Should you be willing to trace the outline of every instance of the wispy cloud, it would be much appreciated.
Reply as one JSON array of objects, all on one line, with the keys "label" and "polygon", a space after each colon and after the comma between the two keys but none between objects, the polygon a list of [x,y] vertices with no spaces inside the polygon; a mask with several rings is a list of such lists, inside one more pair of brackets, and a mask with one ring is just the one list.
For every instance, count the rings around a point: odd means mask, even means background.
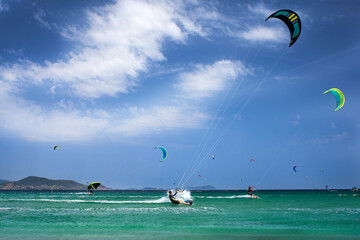
[{"label": "wispy cloud", "polygon": [[315,138],[308,140],[308,143],[316,145],[321,145],[328,144],[332,142],[340,142],[348,138],[348,133],[346,132],[342,132],[344,133],[336,134],[332,135],[328,137],[319,138]]},{"label": "wispy cloud", "polygon": [[[139,73],[149,71],[149,64],[166,60],[163,51],[163,45],[165,41],[172,41],[183,45],[190,34],[202,36],[207,35],[197,20],[203,18],[195,13],[195,8],[200,7],[197,11],[205,13],[205,9],[194,3],[190,15],[186,15],[188,6],[181,1],[161,1],[155,2],[120,0],[110,4],[86,11],[87,21],[85,26],[68,26],[62,29],[61,35],[79,46],[74,52],[69,51],[65,58],[54,62],[46,61],[39,63],[24,59],[15,64],[5,64],[0,67],[0,116],[1,126],[8,131],[31,141],[52,141],[56,140],[81,141],[100,136],[107,137],[113,134],[135,136],[172,129],[199,127],[207,116],[196,109],[190,107],[185,103],[144,108],[140,106],[125,108],[116,107],[105,110],[86,106],[92,104],[92,99],[107,96],[114,97],[121,93],[128,93],[141,83],[137,77]],[[55,103],[46,107],[40,103],[25,99],[22,95],[29,88],[35,88],[53,96],[59,94]],[[40,10],[34,13],[34,17],[44,28],[51,28],[50,24],[45,20],[46,13]],[[217,15],[213,12],[204,15],[206,19],[214,19]],[[70,100],[78,98],[82,101],[81,105],[74,103]],[[58,97],[63,98],[59,102]]]},{"label": "wispy cloud", "polygon": [[9,11],[9,5],[7,3],[3,3],[3,2],[4,1],[0,0],[0,12]]},{"label": "wispy cloud", "polygon": [[257,3],[259,4],[252,5],[248,5],[248,8],[252,13],[262,15],[265,19],[275,11],[274,9],[271,9],[266,6],[262,3]]},{"label": "wispy cloud", "polygon": [[[1,69],[0,78],[5,78],[10,75],[18,81],[23,81],[39,83],[43,81],[52,81],[60,87],[70,88],[72,95],[84,98],[98,98],[102,96],[114,96],[120,93],[126,93],[138,84],[136,78],[140,72],[147,71],[151,61],[164,61],[165,57],[162,52],[162,46],[165,40],[171,40],[183,44],[189,34],[204,35],[201,25],[196,24],[192,19],[183,14],[185,10],[168,2],[158,2],[150,3],[146,1],[130,1],[124,0],[102,7],[87,11],[87,27],[81,26],[69,26],[64,28],[61,33],[64,37],[73,41],[77,44],[81,44],[81,48],[75,52],[69,52],[66,58],[55,62],[46,62],[42,64],[26,61]],[[45,27],[50,28],[49,24],[44,20],[45,11],[38,11],[33,16]]]},{"label": "wispy cloud", "polygon": [[50,23],[45,20],[46,14],[44,10],[42,9],[38,9],[37,11],[33,12],[33,15],[34,19],[38,21],[42,27],[43,27],[50,30],[51,28]]},{"label": "wispy cloud", "polygon": [[287,41],[289,37],[288,36],[284,30],[280,28],[273,28],[261,26],[250,27],[249,29],[238,34],[238,36],[244,39],[251,41],[265,41],[282,42]]},{"label": "wispy cloud", "polygon": [[239,61],[222,60],[210,65],[197,65],[195,70],[191,72],[180,74],[180,81],[176,85],[177,89],[178,87],[182,93],[181,96],[185,98],[198,99],[210,96],[216,92],[223,91],[227,87],[240,76],[244,76],[251,71],[247,68]]},{"label": "wispy cloud", "polygon": [[132,116],[122,121],[118,126],[114,126],[114,131],[125,134],[129,136],[144,135],[142,134],[157,133],[163,132],[170,129],[191,128],[197,128],[201,126],[202,122],[209,117],[195,109],[184,108],[177,106],[155,106],[147,110],[143,109],[145,108],[130,107],[129,110]]},{"label": "wispy cloud", "polygon": [[288,122],[294,125],[298,125],[300,122],[301,117],[300,114],[292,114],[287,122]]},{"label": "wispy cloud", "polygon": [[83,141],[92,140],[96,138],[109,138],[115,135],[122,136],[141,136],[153,133],[160,133],[170,129],[174,130],[182,128],[198,128],[209,117],[195,109],[177,105],[153,106],[147,109],[135,106],[131,107],[107,110],[99,109],[92,109],[80,110],[70,102],[62,100],[52,109],[46,109],[37,104],[7,94],[6,91],[12,91],[12,85],[1,82],[0,103],[0,121],[3,127],[9,131],[21,137],[30,141],[42,141],[46,142],[63,141]]}]

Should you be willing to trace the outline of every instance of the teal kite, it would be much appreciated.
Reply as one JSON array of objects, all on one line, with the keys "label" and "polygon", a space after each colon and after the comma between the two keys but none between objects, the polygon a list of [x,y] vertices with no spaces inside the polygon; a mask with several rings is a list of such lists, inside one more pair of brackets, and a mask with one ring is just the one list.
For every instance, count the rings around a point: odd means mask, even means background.
[{"label": "teal kite", "polygon": [[160,146],[158,146],[153,149],[156,149],[157,148],[161,150],[163,154],[162,160],[160,162],[166,161],[165,160],[167,157],[167,153],[166,149]]},{"label": "teal kite", "polygon": [[328,90],[323,93],[324,94],[325,94],[329,92],[335,97],[337,103],[336,108],[334,111],[336,111],[343,107],[344,103],[345,103],[345,99],[344,95],[339,89],[335,88],[332,88]]},{"label": "teal kite", "polygon": [[291,47],[296,41],[300,35],[301,31],[301,22],[299,17],[298,14],[297,14],[291,10],[288,10],[285,9],[277,11],[269,16],[265,21],[266,21],[270,18],[277,18],[283,21],[287,26],[290,32],[290,37],[291,35],[289,47]]}]

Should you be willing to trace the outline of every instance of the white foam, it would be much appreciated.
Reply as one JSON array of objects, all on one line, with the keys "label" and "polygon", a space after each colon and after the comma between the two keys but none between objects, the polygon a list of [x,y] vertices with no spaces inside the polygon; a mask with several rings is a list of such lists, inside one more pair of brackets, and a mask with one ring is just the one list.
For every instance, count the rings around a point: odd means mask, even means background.
[{"label": "white foam", "polygon": [[214,199],[228,199],[243,198],[251,198],[251,196],[249,195],[240,195],[236,196],[215,196],[217,197],[213,196],[196,196],[196,198]]},{"label": "white foam", "polygon": [[160,199],[151,200],[135,201],[129,201],[125,200],[121,201],[101,200],[88,200],[68,199],[22,199],[8,199],[5,201],[26,201],[45,202],[57,202],[76,203],[107,203],[112,204],[131,203],[150,203],[148,204],[155,203],[166,203],[170,202],[169,198],[165,197],[161,197]]},{"label": "white foam", "polygon": [[[187,201],[192,199],[191,194],[191,192],[187,190],[183,190],[183,191],[177,193],[176,198],[178,200]],[[176,190],[172,190],[172,192],[176,192]]]},{"label": "white foam", "polygon": [[0,208],[0,211],[6,210],[10,210],[12,208],[8,208],[4,207],[5,208]]}]

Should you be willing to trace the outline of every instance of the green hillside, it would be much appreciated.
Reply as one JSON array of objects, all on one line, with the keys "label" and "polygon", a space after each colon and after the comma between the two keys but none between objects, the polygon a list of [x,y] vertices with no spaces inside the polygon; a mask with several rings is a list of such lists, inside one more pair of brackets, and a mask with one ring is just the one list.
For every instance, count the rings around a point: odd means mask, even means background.
[{"label": "green hillside", "polygon": [[[30,176],[25,178],[18,181],[10,182],[8,182],[0,184],[0,190],[85,190],[87,189],[87,185],[82,184],[72,180],[53,180],[45,178],[33,176]],[[99,190],[105,190],[109,188],[107,188],[103,186],[99,186]]]}]

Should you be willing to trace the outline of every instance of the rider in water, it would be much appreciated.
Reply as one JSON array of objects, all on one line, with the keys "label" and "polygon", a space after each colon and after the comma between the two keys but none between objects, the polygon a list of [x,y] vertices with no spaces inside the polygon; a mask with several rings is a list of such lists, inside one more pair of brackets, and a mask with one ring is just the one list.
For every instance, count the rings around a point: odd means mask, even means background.
[{"label": "rider in water", "polygon": [[256,196],[252,193],[255,189],[254,188],[249,186],[248,189],[248,194],[249,196],[250,194],[251,198],[259,198]]},{"label": "rider in water", "polygon": [[192,202],[186,202],[176,199],[175,198],[175,197],[179,191],[176,191],[173,195],[173,193],[170,189],[169,191],[169,197],[170,201],[174,204],[178,204],[180,203],[188,205],[191,205]]}]

